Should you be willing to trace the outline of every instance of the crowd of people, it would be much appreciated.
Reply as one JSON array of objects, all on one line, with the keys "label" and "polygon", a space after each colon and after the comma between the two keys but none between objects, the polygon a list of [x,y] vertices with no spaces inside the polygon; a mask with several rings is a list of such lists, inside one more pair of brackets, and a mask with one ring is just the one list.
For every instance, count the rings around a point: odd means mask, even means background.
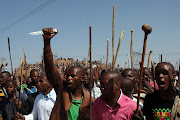
[{"label": "crowd of people", "polygon": [[[59,72],[53,61],[53,54],[51,50],[51,39],[57,34],[53,32],[53,28],[43,28],[44,49],[44,57],[45,71],[40,72],[38,69],[31,69],[29,78],[23,79],[23,85],[17,85],[20,83],[19,79],[14,77],[7,71],[0,71],[0,119],[7,120],[80,120],[132,120],[180,120],[180,98],[179,89],[178,72],[174,70],[174,67],[171,63],[165,62],[158,63],[154,70],[144,67],[143,70],[142,87],[139,89],[140,70],[129,68],[122,70],[117,69],[113,71],[110,69],[104,69],[100,67],[91,68],[78,65],[67,65],[63,72]],[[138,99],[138,93],[140,90],[140,99]],[[139,106],[137,106],[137,102],[139,102]]]}]

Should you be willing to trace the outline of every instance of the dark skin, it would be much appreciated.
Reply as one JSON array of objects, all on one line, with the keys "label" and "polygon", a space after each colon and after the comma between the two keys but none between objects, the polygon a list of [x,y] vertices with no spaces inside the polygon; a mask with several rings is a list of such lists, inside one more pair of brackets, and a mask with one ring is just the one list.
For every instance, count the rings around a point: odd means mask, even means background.
[{"label": "dark skin", "polygon": [[72,98],[74,98],[74,100],[80,100],[82,97],[82,89],[83,91],[82,85],[84,73],[84,70],[81,68],[77,66],[73,66],[75,67],[72,67],[68,70],[67,75],[66,82],[66,86],[64,86],[64,88],[70,90],[71,92]]},{"label": "dark skin", "polygon": [[36,71],[34,71],[31,75],[31,77],[30,75],[31,80],[30,84],[27,86],[31,86],[29,87],[34,86],[35,86],[36,83],[35,82],[38,77],[39,77],[39,73]]},{"label": "dark skin", "polygon": [[[83,78],[82,80],[83,75],[82,74],[82,70],[81,68],[76,66],[77,67],[72,67],[68,70],[67,75],[67,81],[66,81],[67,83],[65,87],[65,89],[71,90],[72,97],[76,100],[80,100],[82,96],[82,84]],[[51,38],[55,36],[57,34],[53,33],[53,28],[45,28],[43,29],[42,30],[44,34],[43,36],[44,40],[44,49],[51,49],[50,44]],[[77,83],[74,82],[76,81]]]},{"label": "dark skin", "polygon": [[136,79],[134,71],[130,69],[126,69],[122,72],[122,76],[125,77],[126,77],[133,81],[134,85],[135,84],[137,83],[137,79]]},{"label": "dark skin", "polygon": [[117,101],[118,100],[120,95],[121,79],[121,74],[118,72],[114,71],[111,71],[107,72],[102,75],[100,80],[101,84],[101,88],[102,96],[101,96],[112,109],[116,108],[118,106]]},{"label": "dark skin", "polygon": [[11,79],[9,75],[7,74],[9,73],[0,73],[0,83],[3,87],[5,85],[6,81],[10,80]]},{"label": "dark skin", "polygon": [[[44,74],[43,74],[38,78],[37,78],[35,82],[36,84],[37,89],[41,92],[44,94],[42,95],[48,95],[46,94],[50,93],[50,91],[51,91],[53,87],[52,86],[47,79],[46,75]],[[17,118],[15,119],[21,120],[25,120],[25,117],[21,114],[17,113],[15,117]]]},{"label": "dark skin", "polygon": [[[11,80],[9,83],[9,81],[5,84],[5,88],[8,95],[9,100],[12,102],[14,101],[16,94],[16,88],[13,82]],[[17,109],[20,109],[22,105],[21,101],[17,98],[16,98],[15,102]],[[18,104],[18,102],[19,102],[19,103]]]},{"label": "dark skin", "polygon": [[92,86],[90,87],[90,68],[88,67],[89,68],[85,68],[85,72],[84,83],[83,81],[84,86],[88,91],[89,92],[90,92],[90,88],[92,88],[94,85],[94,81],[96,76],[95,75],[95,70],[93,69],[91,69],[92,79]]},{"label": "dark skin", "polygon": [[134,85],[133,81],[126,77],[123,77],[122,80],[123,81],[122,84],[121,89],[122,87],[122,92],[127,96],[132,99],[133,99],[133,96],[132,95],[134,91]]},{"label": "dark skin", "polygon": [[161,63],[157,65],[155,71],[155,76],[157,83],[159,87],[159,91],[160,97],[164,100],[170,100],[176,96],[177,95],[176,90],[174,87],[175,76],[174,72],[174,68],[170,65],[166,63]]},{"label": "dark skin", "polygon": [[[155,78],[159,87],[159,95],[161,99],[166,100],[170,100],[174,98],[175,98],[175,97],[177,94],[176,89],[174,87],[174,83],[175,77],[174,72],[174,68],[171,64],[163,62],[164,63],[160,63],[156,66],[155,71]],[[146,120],[152,120],[151,117],[147,116],[146,115]]]},{"label": "dark skin", "polygon": [[52,86],[47,79],[46,75],[44,74],[39,77],[41,78],[36,79],[35,83],[36,81],[36,85],[35,86],[37,87],[38,91],[42,92],[44,96],[45,94],[46,96],[49,92],[50,94],[51,89],[52,91]]},{"label": "dark skin", "polygon": [[143,67],[143,80],[142,78],[143,82],[143,85],[147,88],[152,92],[154,92],[153,88],[151,87],[149,83],[150,83],[150,80],[152,77],[149,69],[145,67],[144,69]]},{"label": "dark skin", "polygon": [[14,82],[9,82],[5,84],[5,88],[9,98],[11,101],[12,102],[14,100],[15,94],[16,89],[13,83]]},{"label": "dark skin", "polygon": [[149,82],[152,77],[149,69],[145,67],[143,69],[143,78],[147,80]]}]

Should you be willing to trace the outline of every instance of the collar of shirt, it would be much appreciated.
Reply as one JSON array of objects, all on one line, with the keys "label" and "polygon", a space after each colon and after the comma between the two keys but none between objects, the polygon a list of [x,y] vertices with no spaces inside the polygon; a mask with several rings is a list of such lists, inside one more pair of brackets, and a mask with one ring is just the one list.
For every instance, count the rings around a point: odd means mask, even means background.
[{"label": "collar of shirt", "polygon": [[50,98],[53,94],[54,96],[55,92],[54,88],[46,95],[44,95],[41,93],[42,94],[44,98]]},{"label": "collar of shirt", "polygon": [[119,109],[119,107],[121,107],[123,104],[124,103],[122,90],[120,88],[120,96],[117,101],[117,103],[119,106],[115,108],[113,109],[104,101],[107,107],[112,110],[115,111]]},{"label": "collar of shirt", "polygon": [[120,96],[117,102],[120,106],[120,102],[122,95],[122,90],[120,88]]},{"label": "collar of shirt", "polygon": [[123,105],[126,101],[125,96],[122,91],[120,88],[120,93],[121,91],[120,96],[117,102],[122,108]]}]

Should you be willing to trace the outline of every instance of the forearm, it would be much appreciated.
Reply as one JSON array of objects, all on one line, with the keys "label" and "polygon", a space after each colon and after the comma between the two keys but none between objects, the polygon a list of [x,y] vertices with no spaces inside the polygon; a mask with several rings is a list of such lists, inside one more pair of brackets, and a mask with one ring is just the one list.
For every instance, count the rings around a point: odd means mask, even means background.
[{"label": "forearm", "polygon": [[55,89],[56,91],[62,84],[62,80],[60,80],[60,75],[57,69],[54,65],[53,58],[53,53],[52,53],[50,44],[50,40],[46,39],[44,41],[44,56],[45,70],[47,78]]}]

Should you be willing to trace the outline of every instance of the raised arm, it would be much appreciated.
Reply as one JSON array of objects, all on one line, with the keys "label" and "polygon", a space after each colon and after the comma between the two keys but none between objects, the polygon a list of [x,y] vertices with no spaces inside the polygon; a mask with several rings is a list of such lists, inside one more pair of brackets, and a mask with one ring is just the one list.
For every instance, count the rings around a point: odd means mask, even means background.
[{"label": "raised arm", "polygon": [[45,70],[47,78],[51,84],[54,88],[57,93],[58,91],[58,90],[62,88],[62,84],[63,80],[60,76],[60,75],[57,69],[54,65],[53,58],[53,54],[51,50],[50,42],[52,37],[56,35],[57,34],[53,33],[53,28],[46,28],[42,29],[42,30],[44,34],[43,36],[44,40],[44,56]]}]

